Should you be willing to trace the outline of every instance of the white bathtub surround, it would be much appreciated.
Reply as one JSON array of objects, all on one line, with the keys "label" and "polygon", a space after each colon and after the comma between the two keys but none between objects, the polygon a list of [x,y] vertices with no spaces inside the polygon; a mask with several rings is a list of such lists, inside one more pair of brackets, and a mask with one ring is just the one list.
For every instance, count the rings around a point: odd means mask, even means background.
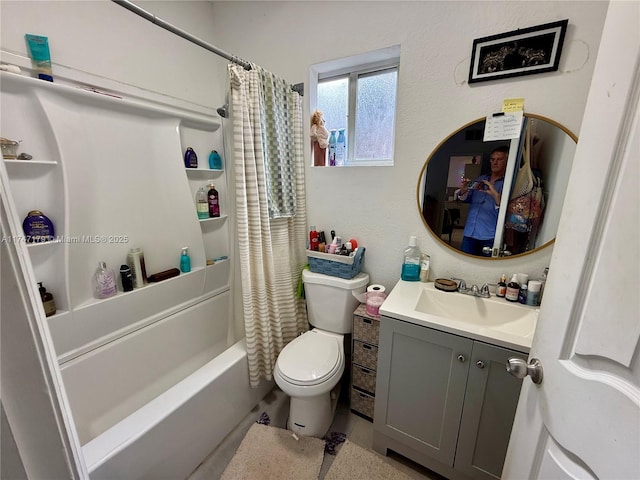
[{"label": "white bathtub surround", "polygon": [[[251,386],[259,385],[261,377],[271,381],[277,356],[284,346],[301,332],[308,330],[304,301],[295,295],[299,277],[306,260],[305,244],[307,231],[302,133],[302,103],[299,95],[291,91],[288,83],[257,67],[249,71],[235,65],[229,65],[228,70],[231,87],[231,104],[233,124],[233,144],[235,160],[237,228],[246,338]],[[267,101],[261,87],[263,80],[274,88]],[[273,117],[277,115],[287,117],[287,129],[282,121],[276,131]],[[286,173],[283,179],[286,183],[276,185],[275,178],[278,169]]]}]

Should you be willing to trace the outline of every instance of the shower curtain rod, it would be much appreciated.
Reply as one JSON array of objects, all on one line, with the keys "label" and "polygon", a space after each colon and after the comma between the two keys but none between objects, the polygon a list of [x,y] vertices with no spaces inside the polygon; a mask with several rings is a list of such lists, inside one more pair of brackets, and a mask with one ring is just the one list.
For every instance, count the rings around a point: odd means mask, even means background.
[{"label": "shower curtain rod", "polygon": [[[244,69],[249,70],[252,68],[250,63],[236,56],[230,54],[200,39],[177,27],[159,18],[155,15],[145,10],[128,0],[111,0],[115,3],[140,16],[160,27],[173,33],[199,46],[224,58],[236,64],[241,65]],[[304,83],[291,85],[292,90],[297,92],[302,96],[304,93]]]}]

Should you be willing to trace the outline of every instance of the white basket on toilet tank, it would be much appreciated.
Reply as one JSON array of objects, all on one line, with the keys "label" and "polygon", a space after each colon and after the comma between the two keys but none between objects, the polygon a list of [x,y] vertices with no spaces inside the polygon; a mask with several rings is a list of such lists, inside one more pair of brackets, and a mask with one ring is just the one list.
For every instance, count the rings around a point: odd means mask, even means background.
[{"label": "white basket on toilet tank", "polygon": [[351,333],[352,327],[352,315],[359,303],[352,293],[364,293],[370,277],[365,273],[360,273],[351,279],[344,279],[304,270],[303,277],[309,322],[315,328],[293,340],[282,350],[277,360],[274,373],[275,382],[290,398],[290,409],[287,428],[302,435],[320,437],[324,436],[331,424],[337,403],[339,391],[339,381],[344,371],[344,334]]}]

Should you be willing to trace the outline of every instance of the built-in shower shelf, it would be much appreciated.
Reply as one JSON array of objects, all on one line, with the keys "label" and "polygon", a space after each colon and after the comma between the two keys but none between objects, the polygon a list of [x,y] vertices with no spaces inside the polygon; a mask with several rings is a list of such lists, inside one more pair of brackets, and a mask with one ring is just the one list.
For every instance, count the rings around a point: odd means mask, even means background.
[{"label": "built-in shower shelf", "polygon": [[208,174],[213,174],[214,176],[218,176],[223,173],[224,173],[224,170],[220,169],[215,169],[193,168],[184,168],[188,175],[189,174],[193,174],[199,176],[205,176]]},{"label": "built-in shower shelf", "polygon": [[26,160],[8,159],[4,159],[5,164],[10,165],[18,165],[27,167],[32,166],[53,166],[58,164],[58,161],[44,160]]},{"label": "built-in shower shelf", "polygon": [[220,215],[220,217],[212,217],[203,219],[199,219],[199,221],[201,224],[214,222],[222,222],[227,219],[227,215]]},{"label": "built-in shower shelf", "polygon": [[64,242],[58,239],[55,240],[47,241],[43,242],[39,242],[27,243],[27,248],[32,249],[41,248],[45,248],[54,245],[58,245]]}]

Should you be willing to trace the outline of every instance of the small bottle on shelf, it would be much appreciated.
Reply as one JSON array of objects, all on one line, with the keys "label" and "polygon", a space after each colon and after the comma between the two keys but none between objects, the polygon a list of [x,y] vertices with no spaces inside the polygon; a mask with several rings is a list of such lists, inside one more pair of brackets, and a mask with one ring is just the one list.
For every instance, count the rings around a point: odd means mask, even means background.
[{"label": "small bottle on shelf", "polygon": [[39,287],[39,291],[43,305],[46,317],[53,316],[56,312],[56,307],[53,295],[47,291],[42,282],[38,282]]},{"label": "small bottle on shelf", "polygon": [[197,155],[193,149],[192,147],[188,147],[185,153],[184,159],[185,167],[188,168],[198,168],[198,162]]},{"label": "small bottle on shelf", "polygon": [[98,267],[93,277],[93,289],[94,297],[98,299],[102,299],[114,296],[117,292],[116,280],[115,273],[110,269],[108,269],[105,262],[99,262]]},{"label": "small bottle on shelf", "polygon": [[197,214],[199,219],[204,219],[209,218],[209,206],[207,198],[207,194],[204,187],[200,187],[197,192],[195,197]]},{"label": "small bottle on shelf", "polygon": [[188,254],[188,247],[183,247],[182,250],[180,260],[180,271],[184,273],[190,272],[191,270],[191,263],[190,258]]}]

